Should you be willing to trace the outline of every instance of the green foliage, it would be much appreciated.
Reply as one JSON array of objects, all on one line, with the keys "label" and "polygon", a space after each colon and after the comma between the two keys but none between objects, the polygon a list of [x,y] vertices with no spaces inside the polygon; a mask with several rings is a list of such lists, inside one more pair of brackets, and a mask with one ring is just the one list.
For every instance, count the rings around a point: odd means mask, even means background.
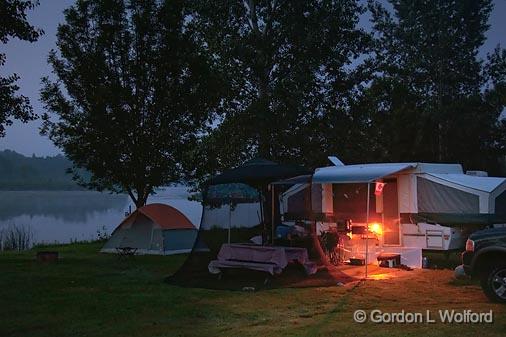
[{"label": "green foliage", "polygon": [[[38,1],[6,0],[0,0],[0,45],[6,44],[10,38],[14,37],[24,41],[35,42],[43,31],[32,26],[28,23],[26,12],[32,9],[38,5]],[[12,74],[6,77],[0,76],[0,137],[5,136],[5,127],[11,125],[15,119],[25,122],[36,118],[28,98],[25,96],[16,94],[19,89],[15,82],[20,78],[17,74]],[[5,63],[6,59],[6,55],[0,52],[0,69]]]},{"label": "green foliage", "polygon": [[500,174],[499,159],[505,155],[506,122],[498,120],[505,106],[506,53],[500,47],[483,62],[477,55],[484,42],[492,5],[490,0],[449,2],[439,0],[417,1],[390,1],[391,10],[377,1],[369,1],[368,8],[372,15],[373,28],[370,35],[359,28],[358,19],[365,10],[356,1],[309,1],[301,2],[254,0],[232,3],[224,1],[194,2],[195,15],[189,26],[195,31],[200,40],[215,56],[222,72],[227,76],[228,90],[222,106],[222,117],[217,126],[194,153],[195,157],[204,158],[195,175],[201,178],[227,167],[234,167],[246,159],[257,156],[280,161],[302,163],[309,167],[325,165],[327,156],[336,154],[346,162],[401,161],[458,162],[470,169],[481,169]]},{"label": "green foliage", "polygon": [[462,162],[467,168],[497,171],[498,158],[504,154],[504,125],[498,119],[504,107],[504,68],[506,64],[503,51],[498,48],[485,64],[478,56],[479,49],[484,43],[492,4],[490,0],[469,0],[452,2],[437,0],[419,1],[391,0],[392,12],[376,1],[371,1],[368,6],[372,13],[375,37],[375,78],[365,92],[359,108],[370,113],[371,160]]},{"label": "green foliage", "polygon": [[355,0],[335,1],[301,1],[252,0],[248,1],[192,1],[194,14],[188,26],[213,56],[226,79],[227,90],[220,107],[221,119],[217,122],[218,126],[201,144],[201,150],[195,150],[195,157],[204,158],[203,167],[197,167],[197,176],[205,175],[224,168],[236,166],[246,159],[258,156],[276,161],[300,163],[312,166],[325,162],[325,155],[343,144],[351,142],[359,129],[362,121],[353,116],[350,107],[360,89],[367,72],[364,66],[358,59],[367,49],[370,39],[367,33],[358,28],[359,15],[365,10]]},{"label": "green foliage", "polygon": [[[213,118],[213,110],[218,101],[219,80],[214,75],[208,55],[195,43],[192,31],[187,28],[188,11],[183,0],[162,1],[114,0],[78,0],[76,4],[65,11],[65,22],[59,26],[57,37],[58,52],[52,51],[48,59],[58,80],[54,82],[44,78],[41,98],[48,112],[56,113],[57,119],[51,119],[49,114],[45,114],[43,131],[73,162],[74,178],[82,185],[92,189],[127,192],[138,207],[142,206],[155,187],[177,182],[184,177],[181,163],[187,152],[193,148],[201,135],[205,134]],[[85,169],[91,173],[91,179],[85,182],[79,173],[79,169]]]},{"label": "green foliage", "polygon": [[[506,122],[498,120],[506,104],[506,52],[499,47],[483,61],[477,55],[484,42],[492,5],[491,1],[389,0],[388,10],[381,3],[371,0],[366,7],[356,0],[290,1],[266,0],[224,1],[185,0],[149,1],[128,0],[81,0],[65,12],[66,21],[58,29],[58,51],[50,52],[49,61],[58,80],[45,79],[41,97],[48,111],[57,114],[57,120],[44,115],[44,131],[74,163],[73,173],[79,183],[89,188],[128,192],[137,205],[142,205],[155,187],[190,179],[197,185],[213,174],[254,157],[260,157],[286,163],[299,163],[311,168],[326,164],[328,155],[338,155],[344,162],[403,161],[459,162],[469,169],[484,169],[493,173],[499,173],[499,159],[506,154]],[[359,20],[367,8],[372,15],[372,33],[360,29]],[[91,180],[83,181],[78,169],[86,169],[92,173]]]},{"label": "green foliage", "polygon": [[0,252],[5,251],[22,251],[30,249],[33,243],[33,229],[28,225],[10,224],[7,226],[2,226],[0,229]]}]

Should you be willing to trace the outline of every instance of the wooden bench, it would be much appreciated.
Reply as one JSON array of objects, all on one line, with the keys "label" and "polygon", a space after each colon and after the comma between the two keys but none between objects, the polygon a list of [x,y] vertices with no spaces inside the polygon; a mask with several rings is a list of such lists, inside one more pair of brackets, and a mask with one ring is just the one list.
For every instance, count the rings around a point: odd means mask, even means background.
[{"label": "wooden bench", "polygon": [[268,273],[272,275],[281,273],[283,269],[277,266],[273,263],[268,262],[248,261],[226,260],[214,260],[209,263],[208,268],[209,272],[215,274],[221,273],[221,268],[240,269],[246,269],[264,272]]}]

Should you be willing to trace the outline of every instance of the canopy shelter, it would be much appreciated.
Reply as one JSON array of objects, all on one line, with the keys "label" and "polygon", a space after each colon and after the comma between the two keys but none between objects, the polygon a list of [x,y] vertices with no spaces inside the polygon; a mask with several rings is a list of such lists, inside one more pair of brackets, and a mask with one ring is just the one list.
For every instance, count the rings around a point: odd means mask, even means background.
[{"label": "canopy shelter", "polygon": [[[264,233],[262,241],[265,241],[266,230],[265,215],[265,195],[269,184],[278,180],[297,176],[310,174],[310,171],[298,165],[281,164],[261,158],[256,158],[246,162],[235,168],[227,170],[220,174],[210,179],[206,184],[209,186],[228,184],[246,184],[255,188],[259,192],[260,206],[260,220]],[[274,227],[274,195],[269,205],[272,213],[271,226],[273,233]],[[229,209],[232,209],[232,201],[234,197],[230,195],[230,202]],[[229,226],[229,242],[230,244],[230,224]],[[229,212],[229,225],[231,216]]]},{"label": "canopy shelter", "polygon": [[[223,273],[223,279],[217,279],[210,271],[214,261],[219,260],[221,266],[225,255],[219,253],[227,247],[235,247],[234,252],[238,250],[250,252],[245,256],[227,255],[227,264],[231,264],[237,267],[255,266],[266,261],[257,261],[259,257],[257,253],[267,251],[286,252],[281,242],[278,246],[267,245],[267,226],[268,220],[264,220],[262,204],[266,204],[268,210],[279,209],[278,203],[272,202],[267,193],[270,184],[277,181],[312,173],[304,168],[296,165],[285,165],[262,159],[253,159],[235,168],[228,170],[208,180],[203,193],[203,212],[197,238],[209,248],[209,252],[192,251],[184,265],[170,278],[171,282],[188,285],[190,284],[204,287],[219,288],[228,284],[235,288],[234,280],[241,284],[248,284],[250,275],[245,268],[233,268]],[[293,274],[288,273],[289,283],[302,278],[296,265]],[[301,251],[308,251],[307,259],[311,258],[309,249],[305,247],[299,247]]]}]

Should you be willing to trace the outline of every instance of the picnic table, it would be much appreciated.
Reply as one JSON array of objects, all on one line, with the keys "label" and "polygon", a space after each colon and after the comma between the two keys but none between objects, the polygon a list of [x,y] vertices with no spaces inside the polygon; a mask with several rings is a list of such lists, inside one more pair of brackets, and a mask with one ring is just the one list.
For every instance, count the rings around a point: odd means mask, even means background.
[{"label": "picnic table", "polygon": [[223,244],[218,254],[217,259],[210,262],[208,266],[209,273],[219,274],[223,268],[240,268],[267,272],[272,275],[276,274],[280,274],[289,263],[296,262],[300,263],[305,269],[308,275],[316,273],[316,263],[309,261],[307,249],[298,247],[268,246],[264,246],[248,244]]}]

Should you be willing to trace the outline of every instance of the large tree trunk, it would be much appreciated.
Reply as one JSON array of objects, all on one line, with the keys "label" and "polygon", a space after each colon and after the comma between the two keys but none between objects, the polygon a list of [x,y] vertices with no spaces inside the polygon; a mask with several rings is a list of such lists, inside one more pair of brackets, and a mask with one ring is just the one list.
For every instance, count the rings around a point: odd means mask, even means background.
[{"label": "large tree trunk", "polygon": [[143,188],[139,188],[136,192],[135,194],[134,191],[130,189],[129,188],[128,193],[131,199],[135,205],[137,209],[146,205],[147,200],[149,196],[149,191],[147,191],[147,187]]},{"label": "large tree trunk", "polygon": [[260,29],[256,9],[256,0],[244,0],[244,5],[248,15],[248,21],[251,29],[256,36],[257,42],[257,60],[256,75],[258,83],[257,111],[254,111],[256,119],[259,120],[257,124],[258,126],[257,138],[258,146],[258,156],[269,159],[273,159],[273,146],[272,142],[273,136],[273,128],[270,108],[269,85],[269,76],[272,66],[270,58],[266,53],[264,42],[272,24],[272,12],[276,5],[276,0],[269,4],[269,13],[265,19],[263,30]]},{"label": "large tree trunk", "polygon": [[137,199],[136,208],[139,208],[145,206],[147,202],[148,196],[149,195],[143,195],[143,196]]}]

